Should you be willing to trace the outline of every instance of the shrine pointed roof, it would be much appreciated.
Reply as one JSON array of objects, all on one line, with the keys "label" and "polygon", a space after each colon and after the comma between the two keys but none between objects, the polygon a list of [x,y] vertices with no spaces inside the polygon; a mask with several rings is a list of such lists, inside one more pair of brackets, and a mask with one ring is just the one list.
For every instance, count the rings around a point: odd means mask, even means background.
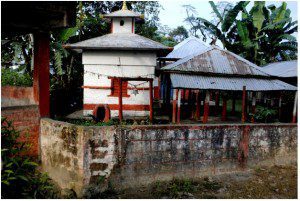
[{"label": "shrine pointed roof", "polygon": [[68,44],[64,46],[65,48],[83,50],[105,50],[109,50],[107,49],[116,50],[166,50],[170,49],[170,48],[160,43],[134,33],[113,33],[109,34],[94,38],[79,42],[72,44]]}]

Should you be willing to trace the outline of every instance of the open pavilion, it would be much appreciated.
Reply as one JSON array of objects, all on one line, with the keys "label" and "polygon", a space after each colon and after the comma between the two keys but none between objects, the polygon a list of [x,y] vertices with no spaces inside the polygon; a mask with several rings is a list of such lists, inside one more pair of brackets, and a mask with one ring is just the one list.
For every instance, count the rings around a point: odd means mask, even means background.
[{"label": "open pavilion", "polygon": [[[215,112],[218,112],[219,100],[219,95],[222,95],[222,105],[221,120],[226,122],[227,114],[227,101],[230,93],[232,100],[232,112],[235,112],[235,100],[239,92],[242,92],[242,113],[241,121],[245,123],[248,111],[252,109],[251,113],[255,114],[256,98],[255,92],[274,92],[275,95],[283,91],[297,91],[297,87],[291,85],[277,79],[261,70],[261,68],[254,64],[233,53],[216,46],[213,46],[196,52],[162,68],[165,79],[163,84],[172,90],[169,95],[163,94],[164,102],[169,103],[172,95],[173,97],[172,123],[179,123],[181,118],[181,110],[182,96],[184,96],[186,90],[192,92],[188,99],[192,106],[190,114],[200,121],[201,97],[204,97],[203,104],[204,105],[202,122],[207,124],[209,115],[209,105],[215,105],[216,109]],[[297,94],[296,92],[293,116],[293,122],[296,122],[296,112]],[[212,94],[216,94],[213,104],[209,104],[212,99]],[[281,100],[279,100],[279,110],[281,106]],[[201,96],[201,90],[204,94]],[[196,109],[194,107],[196,101]],[[192,98],[193,94],[195,98]],[[251,102],[248,101],[250,98]]]}]

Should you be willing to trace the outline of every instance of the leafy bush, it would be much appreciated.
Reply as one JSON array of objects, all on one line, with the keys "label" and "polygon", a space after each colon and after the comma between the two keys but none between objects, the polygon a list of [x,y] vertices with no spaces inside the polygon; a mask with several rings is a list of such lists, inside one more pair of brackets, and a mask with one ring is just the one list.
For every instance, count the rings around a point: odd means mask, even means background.
[{"label": "leafy bush", "polygon": [[197,184],[195,182],[188,179],[181,180],[179,179],[174,179],[168,182],[163,182],[157,181],[153,187],[152,188],[152,192],[153,192],[155,197],[158,198],[160,198],[166,196],[169,198],[180,198],[180,195],[183,193],[190,193],[195,192]]},{"label": "leafy bush", "polygon": [[257,122],[270,123],[276,121],[276,116],[277,112],[276,110],[267,108],[268,107],[257,106],[255,114],[249,114],[253,116],[256,121]]},{"label": "leafy bush", "polygon": [[11,86],[32,86],[33,81],[30,75],[26,73],[22,73],[6,68],[2,68],[1,71],[1,82],[2,86],[10,85]]},{"label": "leafy bush", "polygon": [[1,198],[56,198],[57,194],[57,191],[51,183],[49,177],[44,173],[40,173],[37,169],[38,164],[34,162],[28,157],[23,154],[27,151],[29,146],[23,142],[17,141],[20,135],[19,131],[15,130],[11,121],[7,121],[6,118],[1,118],[1,157],[2,161],[1,180],[1,189],[2,191]]}]

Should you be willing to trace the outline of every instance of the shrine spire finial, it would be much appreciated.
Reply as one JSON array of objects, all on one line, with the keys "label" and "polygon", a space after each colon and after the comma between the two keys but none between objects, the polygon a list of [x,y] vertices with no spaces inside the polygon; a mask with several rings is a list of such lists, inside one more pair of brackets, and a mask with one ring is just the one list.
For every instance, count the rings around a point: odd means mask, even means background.
[{"label": "shrine spire finial", "polygon": [[126,1],[123,1],[122,11],[123,10],[128,10],[126,3]]}]

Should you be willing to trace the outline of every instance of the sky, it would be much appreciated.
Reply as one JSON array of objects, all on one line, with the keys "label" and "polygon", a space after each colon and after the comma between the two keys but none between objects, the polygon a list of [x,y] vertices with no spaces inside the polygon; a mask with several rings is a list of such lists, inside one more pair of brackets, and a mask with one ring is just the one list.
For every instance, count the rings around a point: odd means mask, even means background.
[{"label": "sky", "polygon": [[[171,28],[175,28],[182,25],[186,27],[186,28],[190,28],[189,27],[184,21],[186,14],[185,8],[181,7],[184,5],[191,5],[195,8],[198,13],[198,16],[204,18],[208,20],[212,20],[212,10],[208,1],[192,0],[161,0],[159,1],[163,8],[160,12],[159,16],[161,25],[166,25]],[[297,1],[287,1],[287,6],[291,11],[291,15],[293,19],[293,20],[297,20]],[[273,4],[277,7],[281,5],[281,2],[270,1],[266,1],[266,6]],[[253,2],[249,2],[251,3],[246,7],[249,9],[253,6]],[[233,1],[229,1],[227,2],[231,2],[235,3]]]}]

